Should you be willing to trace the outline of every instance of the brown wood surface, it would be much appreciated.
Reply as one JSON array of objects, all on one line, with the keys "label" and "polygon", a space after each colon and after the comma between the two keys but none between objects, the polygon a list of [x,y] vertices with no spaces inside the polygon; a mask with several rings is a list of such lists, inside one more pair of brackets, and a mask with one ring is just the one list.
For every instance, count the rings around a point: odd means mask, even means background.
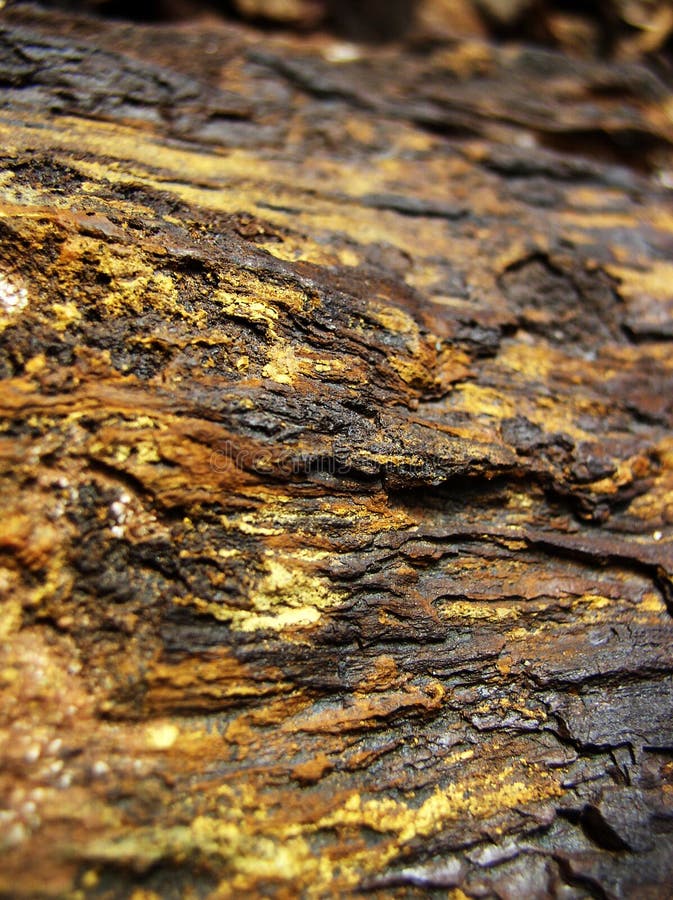
[{"label": "brown wood surface", "polygon": [[0,474],[0,759],[0,892],[4,897],[151,898],[446,896],[453,898],[668,898],[673,884],[673,205],[673,94],[655,71],[627,63],[572,62],[551,52],[464,40],[426,50],[356,46],[322,35],[296,37],[221,24],[130,26],[14,8],[0,22]]}]

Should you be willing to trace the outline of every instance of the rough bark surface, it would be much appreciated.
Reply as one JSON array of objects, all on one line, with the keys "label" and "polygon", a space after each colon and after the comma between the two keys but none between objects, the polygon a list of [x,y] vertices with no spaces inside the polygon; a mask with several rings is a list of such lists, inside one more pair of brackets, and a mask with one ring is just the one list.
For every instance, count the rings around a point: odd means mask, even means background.
[{"label": "rough bark surface", "polygon": [[25,8],[5,13],[0,33],[0,366],[1,797],[0,892],[9,897],[379,897],[665,898],[673,880],[673,324],[672,93],[652,72],[631,64],[572,63],[553,53],[467,42],[440,45],[424,54],[357,48],[322,37],[265,36],[245,27],[103,25]]}]

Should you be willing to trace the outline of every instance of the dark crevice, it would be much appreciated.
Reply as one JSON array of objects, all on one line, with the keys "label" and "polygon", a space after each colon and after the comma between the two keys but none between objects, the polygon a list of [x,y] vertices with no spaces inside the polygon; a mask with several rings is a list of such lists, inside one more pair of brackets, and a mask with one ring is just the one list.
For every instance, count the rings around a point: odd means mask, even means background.
[{"label": "dark crevice", "polygon": [[604,165],[621,165],[644,175],[651,175],[656,167],[656,159],[658,151],[670,153],[670,143],[652,134],[639,130],[603,131],[588,128],[558,132],[538,132],[537,138],[542,146],[565,156],[582,156]]},{"label": "dark crevice", "polygon": [[106,479],[111,479],[120,484],[124,485],[131,493],[140,497],[146,497],[151,496],[146,486],[141,480],[131,473],[127,471],[117,467],[98,458],[88,457],[88,466],[93,473],[97,472],[105,476]]},{"label": "dark crevice", "polygon": [[614,852],[629,851],[630,847],[610,825],[604,818],[597,807],[588,804],[581,812],[579,822],[584,832],[591,841],[603,850]]},{"label": "dark crevice", "polygon": [[594,900],[614,900],[613,895],[609,894],[597,880],[587,875],[574,872],[568,860],[558,854],[554,854],[554,858],[559,866],[560,871],[564,880],[568,885],[579,887],[587,891]]}]

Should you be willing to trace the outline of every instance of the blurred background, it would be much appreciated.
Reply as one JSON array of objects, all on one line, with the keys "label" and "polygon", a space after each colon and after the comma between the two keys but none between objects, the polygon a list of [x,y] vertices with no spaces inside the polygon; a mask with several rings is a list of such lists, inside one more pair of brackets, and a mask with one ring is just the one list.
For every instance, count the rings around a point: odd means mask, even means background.
[{"label": "blurred background", "polygon": [[[630,61],[647,58],[670,70],[673,64],[673,0],[360,0],[225,0],[149,0],[143,3],[130,0],[42,0],[44,5],[139,21],[178,21],[186,19],[221,17],[252,21],[265,28],[329,32],[349,41],[376,43],[402,41],[417,47],[458,38],[481,38],[500,41],[525,41],[556,48],[579,58],[604,58]],[[21,6],[21,0],[0,0],[2,6]]]}]

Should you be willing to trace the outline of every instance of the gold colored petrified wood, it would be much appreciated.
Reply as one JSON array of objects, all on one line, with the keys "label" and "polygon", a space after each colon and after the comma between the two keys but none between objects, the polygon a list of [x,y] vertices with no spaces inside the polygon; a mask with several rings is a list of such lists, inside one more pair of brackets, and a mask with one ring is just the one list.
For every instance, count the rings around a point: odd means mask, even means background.
[{"label": "gold colored petrified wood", "polygon": [[377,897],[524,898],[665,898],[673,881],[673,356],[672,92],[654,71],[635,64],[573,63],[551,52],[470,42],[439,43],[424,52],[361,48],[320,37],[273,35],[234,25],[127,26],[23,8],[6,9],[0,30],[0,466],[1,894],[6,897],[133,898]]}]

